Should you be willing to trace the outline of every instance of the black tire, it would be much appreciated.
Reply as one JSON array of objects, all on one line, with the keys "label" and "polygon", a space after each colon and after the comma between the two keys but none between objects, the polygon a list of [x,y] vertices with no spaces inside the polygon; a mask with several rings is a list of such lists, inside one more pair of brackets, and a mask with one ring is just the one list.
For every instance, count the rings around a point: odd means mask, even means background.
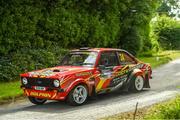
[{"label": "black tire", "polygon": [[44,103],[48,100],[44,99],[41,99],[33,97],[28,97],[29,101],[34,104],[39,105],[45,104]]},{"label": "black tire", "polygon": [[[130,91],[135,92],[139,92],[143,90],[144,86],[144,78],[143,77],[139,75],[140,76],[134,77],[133,78],[131,81],[130,87]],[[140,83],[139,88],[137,82],[140,81],[140,82],[139,85]]]},{"label": "black tire", "polygon": [[[67,101],[70,105],[75,106],[81,105],[85,103],[87,101],[88,93],[87,87],[84,85],[78,84],[80,85],[78,85],[72,89],[67,98]],[[80,88],[80,87],[84,89],[84,92],[87,92],[85,94],[87,95],[83,96],[86,98],[83,98],[82,102],[79,102],[78,104],[77,99],[76,101],[74,96],[75,94],[75,90],[79,88]],[[77,94],[77,93],[76,92],[76,94]]]}]

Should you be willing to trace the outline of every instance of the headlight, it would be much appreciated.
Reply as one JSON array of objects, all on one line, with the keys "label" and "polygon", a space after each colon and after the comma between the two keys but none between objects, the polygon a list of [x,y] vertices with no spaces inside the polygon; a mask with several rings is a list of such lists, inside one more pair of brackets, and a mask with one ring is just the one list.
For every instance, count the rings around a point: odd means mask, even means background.
[{"label": "headlight", "polygon": [[28,82],[27,78],[23,78],[22,81],[22,82],[25,86]]},{"label": "headlight", "polygon": [[54,80],[53,83],[55,87],[59,87],[60,85],[60,81],[58,80]]}]

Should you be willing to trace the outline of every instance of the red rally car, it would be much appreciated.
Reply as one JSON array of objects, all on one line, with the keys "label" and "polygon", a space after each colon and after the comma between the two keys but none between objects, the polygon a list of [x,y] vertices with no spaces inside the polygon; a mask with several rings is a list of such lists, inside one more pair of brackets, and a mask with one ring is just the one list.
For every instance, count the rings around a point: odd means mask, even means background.
[{"label": "red rally car", "polygon": [[63,58],[59,66],[44,69],[21,74],[21,84],[22,82],[21,88],[23,89],[24,93],[29,99],[32,103],[37,104],[42,104],[46,102],[46,100],[66,100],[72,105],[81,105],[87,100],[88,96],[93,96],[98,94],[105,93],[113,91],[122,89],[136,91],[136,92],[140,91],[144,88],[150,88],[149,81],[151,77],[152,71],[150,65],[142,62],[137,59],[132,55],[126,51],[121,49],[103,48],[82,48],[75,50],[73,50]]}]

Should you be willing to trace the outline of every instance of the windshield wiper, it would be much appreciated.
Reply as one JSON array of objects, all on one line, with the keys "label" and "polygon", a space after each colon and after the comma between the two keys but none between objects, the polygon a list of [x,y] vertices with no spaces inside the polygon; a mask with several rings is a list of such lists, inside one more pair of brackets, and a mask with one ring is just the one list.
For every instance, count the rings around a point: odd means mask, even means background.
[{"label": "windshield wiper", "polygon": [[92,63],[83,63],[83,65],[95,65]]}]

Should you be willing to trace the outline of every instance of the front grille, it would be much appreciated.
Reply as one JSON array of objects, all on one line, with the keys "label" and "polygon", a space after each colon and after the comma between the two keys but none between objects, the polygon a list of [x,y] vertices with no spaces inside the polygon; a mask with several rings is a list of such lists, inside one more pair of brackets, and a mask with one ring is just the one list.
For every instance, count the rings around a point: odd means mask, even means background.
[{"label": "front grille", "polygon": [[50,87],[54,87],[53,83],[53,79],[45,78],[27,78],[28,82],[28,84],[26,85],[31,86],[37,86]]}]

